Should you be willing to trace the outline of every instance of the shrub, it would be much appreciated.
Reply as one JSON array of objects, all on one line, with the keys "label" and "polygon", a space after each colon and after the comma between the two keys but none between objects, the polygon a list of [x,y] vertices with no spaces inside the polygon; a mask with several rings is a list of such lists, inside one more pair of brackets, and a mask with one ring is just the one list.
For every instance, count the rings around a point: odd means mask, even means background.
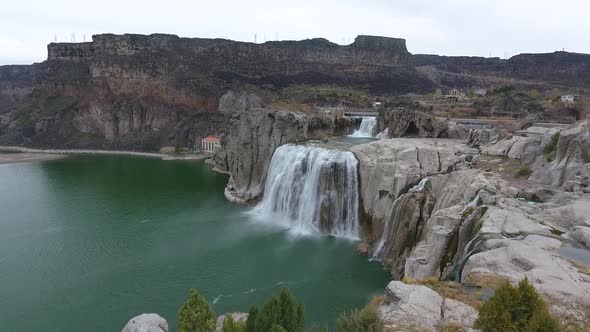
[{"label": "shrub", "polygon": [[518,168],[516,175],[519,177],[527,177],[533,172],[526,166],[522,166]]},{"label": "shrub", "polygon": [[549,143],[546,144],[544,148],[544,152],[545,154],[549,154],[555,151],[560,137],[560,133],[559,132],[555,134],[554,134],[551,139]]},{"label": "shrub", "polygon": [[216,327],[215,317],[213,312],[209,305],[203,296],[200,295],[195,289],[191,289],[188,300],[183,304],[178,313],[178,330],[181,332],[203,332],[214,331]]},{"label": "shrub", "polygon": [[304,326],[304,308],[302,303],[297,304],[293,295],[288,289],[282,289],[280,293],[277,297],[271,297],[260,310],[255,306],[251,306],[250,313],[246,326],[248,332],[255,331],[277,331],[298,332],[303,330]]},{"label": "shrub", "polygon": [[535,289],[526,278],[515,287],[507,283],[498,289],[493,297],[483,304],[480,310],[478,318],[475,322],[474,327],[484,332],[501,331],[514,332],[518,331],[539,332],[548,332],[559,331],[559,324],[556,319],[551,316],[543,300]]},{"label": "shrub", "polygon": [[376,307],[372,305],[368,305],[360,310],[356,309],[349,312],[342,313],[336,320],[336,332],[379,332],[383,331],[383,326]]}]

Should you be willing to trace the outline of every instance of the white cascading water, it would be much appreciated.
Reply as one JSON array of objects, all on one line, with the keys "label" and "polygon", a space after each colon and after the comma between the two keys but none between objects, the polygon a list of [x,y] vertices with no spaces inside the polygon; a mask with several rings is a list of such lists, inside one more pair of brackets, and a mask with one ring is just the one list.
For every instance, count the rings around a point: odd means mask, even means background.
[{"label": "white cascading water", "polygon": [[367,138],[374,137],[375,135],[375,130],[377,123],[376,118],[374,117],[363,117],[360,125],[359,129],[354,131],[350,136],[351,137],[362,138]]},{"label": "white cascading water", "polygon": [[275,150],[269,168],[262,202],[256,206],[252,213],[262,219],[284,224],[297,231],[309,233],[323,233],[337,236],[357,239],[359,231],[358,208],[358,195],[357,160],[351,152],[332,150],[316,147],[292,145],[288,144],[281,146]]}]

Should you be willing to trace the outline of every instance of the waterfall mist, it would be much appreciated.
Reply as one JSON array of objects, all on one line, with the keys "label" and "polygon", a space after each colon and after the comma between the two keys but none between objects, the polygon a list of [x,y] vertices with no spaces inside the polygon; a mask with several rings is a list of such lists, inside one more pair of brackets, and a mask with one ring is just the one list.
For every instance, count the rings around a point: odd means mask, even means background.
[{"label": "waterfall mist", "polygon": [[359,233],[357,160],[351,152],[324,149],[316,147],[289,145],[283,145],[276,149],[272,158],[267,176],[263,201],[251,212],[256,216],[274,223],[283,224],[296,231],[308,233],[321,233],[356,239]]}]

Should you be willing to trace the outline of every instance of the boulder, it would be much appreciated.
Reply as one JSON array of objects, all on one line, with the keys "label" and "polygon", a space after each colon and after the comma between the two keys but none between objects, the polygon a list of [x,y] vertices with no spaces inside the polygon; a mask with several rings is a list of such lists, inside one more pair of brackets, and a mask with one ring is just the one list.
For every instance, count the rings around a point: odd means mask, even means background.
[{"label": "boulder", "polygon": [[168,324],[166,320],[157,314],[152,313],[150,314],[143,314],[135,317],[130,320],[129,321],[122,330],[122,332],[168,332]]},{"label": "boulder", "polygon": [[[539,155],[533,167],[533,172],[529,178],[532,182],[555,187],[560,187],[567,184],[571,188],[579,188],[575,191],[583,191],[583,187],[582,182],[590,177],[590,165],[588,165],[590,156],[590,120],[586,120],[559,132],[559,138],[554,151],[555,156],[552,161],[548,161],[545,155]],[[554,135],[546,135],[543,139],[543,145],[546,145]],[[580,184],[580,186],[572,186],[572,184]]]},{"label": "boulder", "polygon": [[240,322],[244,322],[247,321],[249,313],[237,312],[233,312],[235,313],[227,313],[218,317],[216,321],[216,332],[222,332],[226,318],[231,317],[236,323]]},{"label": "boulder", "polygon": [[570,236],[574,239],[580,242],[590,249],[590,227],[582,226],[576,226]]},{"label": "boulder", "polygon": [[385,294],[384,302],[380,307],[380,312],[386,331],[411,331],[415,330],[426,331],[439,331],[452,325],[459,325],[470,331],[477,316],[477,312],[473,307],[458,301],[445,298],[441,296],[433,290],[425,286],[419,285],[409,285],[399,281],[393,281],[388,284]]}]

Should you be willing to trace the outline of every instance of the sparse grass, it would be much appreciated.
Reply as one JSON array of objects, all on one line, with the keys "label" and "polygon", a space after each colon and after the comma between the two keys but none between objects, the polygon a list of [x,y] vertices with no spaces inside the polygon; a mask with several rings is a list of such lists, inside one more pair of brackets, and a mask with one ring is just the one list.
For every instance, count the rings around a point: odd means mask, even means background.
[{"label": "sparse grass", "polygon": [[569,312],[566,315],[560,316],[560,320],[563,332],[586,332],[590,331],[590,305],[585,305],[581,310],[577,310],[573,312]]},{"label": "sparse grass", "polygon": [[377,295],[379,296],[374,296],[369,303],[369,305],[371,305],[377,307],[383,304],[384,302],[384,295]]},{"label": "sparse grass", "polygon": [[457,323],[450,323],[442,327],[441,331],[444,332],[462,332],[466,331],[464,327],[461,325]]},{"label": "sparse grass", "polygon": [[41,111],[39,112],[38,117],[44,117],[52,115],[61,111],[66,110],[72,107],[77,103],[77,99],[75,97],[67,96],[53,96],[46,99],[41,107]]},{"label": "sparse grass", "polygon": [[559,143],[560,134],[559,132],[555,134],[551,138],[550,142],[545,145],[544,150],[545,156],[547,161],[550,162],[554,161],[556,157],[557,147],[558,141]]},{"label": "sparse grass", "polygon": [[440,295],[444,297],[459,301],[478,309],[482,306],[482,300],[478,296],[468,293],[461,288],[461,284],[450,281],[441,281],[434,277],[430,277],[425,279],[417,280],[408,277],[404,277],[401,281],[407,284],[420,285],[426,286],[436,291]]},{"label": "sparse grass", "polygon": [[468,278],[465,282],[468,284],[484,288],[489,288],[495,290],[499,289],[502,286],[509,280],[500,276],[483,273],[470,273]]},{"label": "sparse grass", "polygon": [[532,172],[527,166],[522,166],[519,168],[518,169],[516,173],[516,176],[526,178],[528,178]]}]

